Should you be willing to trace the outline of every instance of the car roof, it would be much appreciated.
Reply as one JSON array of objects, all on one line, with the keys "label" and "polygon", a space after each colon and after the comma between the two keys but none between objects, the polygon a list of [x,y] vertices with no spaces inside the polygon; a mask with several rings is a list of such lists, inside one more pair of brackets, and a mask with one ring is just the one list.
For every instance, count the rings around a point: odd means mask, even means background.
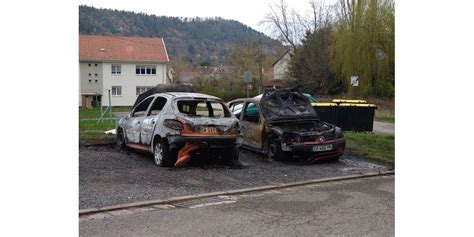
[{"label": "car roof", "polygon": [[237,99],[227,102],[228,104],[238,102],[245,102],[247,101],[255,103],[259,103],[260,99],[261,98],[240,98],[238,99]]},{"label": "car roof", "polygon": [[166,94],[170,95],[174,97],[196,97],[210,99],[219,100],[223,100],[219,98],[214,96],[200,93],[182,92],[165,92],[163,93],[158,93],[161,94]]}]

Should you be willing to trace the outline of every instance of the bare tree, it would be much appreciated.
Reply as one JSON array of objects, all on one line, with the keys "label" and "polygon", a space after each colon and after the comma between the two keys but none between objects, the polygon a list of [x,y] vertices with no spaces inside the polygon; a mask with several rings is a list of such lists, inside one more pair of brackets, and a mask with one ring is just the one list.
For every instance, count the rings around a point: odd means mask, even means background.
[{"label": "bare tree", "polygon": [[333,20],[332,12],[334,7],[323,2],[317,2],[313,0],[309,2],[310,6],[310,12],[298,13],[293,9],[289,9],[288,6],[284,0],[280,0],[280,4],[270,4],[270,10],[261,22],[261,24],[265,24],[271,28],[275,34],[278,34],[280,40],[290,46],[295,50],[301,43],[301,41],[307,33],[311,33],[319,29],[329,27]]},{"label": "bare tree", "polygon": [[280,40],[289,45],[295,50],[300,41],[302,32],[301,31],[302,27],[298,23],[298,16],[294,10],[289,10],[287,5],[284,0],[280,0],[280,4],[269,4],[270,11],[266,14],[264,18],[261,22],[261,24],[265,24],[269,26],[273,29],[273,31],[279,35]]},{"label": "bare tree", "polygon": [[179,55],[178,55],[170,60],[169,69],[168,73],[170,74],[169,78],[171,84],[179,84],[179,80],[182,74],[190,70],[190,65],[183,56]]}]

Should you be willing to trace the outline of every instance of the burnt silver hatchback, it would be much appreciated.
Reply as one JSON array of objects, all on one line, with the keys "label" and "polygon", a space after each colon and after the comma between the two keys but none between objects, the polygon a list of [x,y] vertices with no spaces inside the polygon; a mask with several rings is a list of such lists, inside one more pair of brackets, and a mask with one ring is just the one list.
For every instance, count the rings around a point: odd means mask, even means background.
[{"label": "burnt silver hatchback", "polygon": [[220,98],[204,94],[184,92],[165,92],[152,94],[138,100],[130,113],[125,117],[119,120],[117,130],[117,145],[122,148],[128,147],[153,154],[156,165],[161,166],[182,166],[188,162],[192,153],[204,149],[212,149],[212,153],[219,155],[220,159],[232,162],[238,161],[239,152],[238,148],[242,143],[242,137],[238,121],[230,112],[226,105]]}]

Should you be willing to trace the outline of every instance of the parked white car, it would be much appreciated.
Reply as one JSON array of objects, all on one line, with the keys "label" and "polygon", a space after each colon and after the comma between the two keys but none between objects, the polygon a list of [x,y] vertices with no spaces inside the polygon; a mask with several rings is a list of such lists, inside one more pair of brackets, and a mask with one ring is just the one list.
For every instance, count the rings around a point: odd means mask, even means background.
[{"label": "parked white car", "polygon": [[184,92],[166,92],[151,94],[144,98],[139,98],[129,115],[119,120],[117,130],[117,143],[119,147],[127,147],[152,153],[157,166],[171,166],[176,162],[178,151],[184,147],[186,143],[196,142],[205,143],[207,149],[212,149],[220,155],[221,159],[232,160],[238,160],[239,153],[238,148],[242,143],[242,137],[238,121],[230,112],[228,108],[220,98],[204,94]]}]

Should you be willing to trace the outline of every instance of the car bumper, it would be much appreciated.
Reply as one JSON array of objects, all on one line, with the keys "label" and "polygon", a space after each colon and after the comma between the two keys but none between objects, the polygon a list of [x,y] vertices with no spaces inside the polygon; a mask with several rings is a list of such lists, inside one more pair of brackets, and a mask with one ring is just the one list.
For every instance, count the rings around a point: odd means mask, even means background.
[{"label": "car bumper", "polygon": [[168,142],[171,148],[178,148],[184,146],[188,142],[206,142],[209,148],[218,148],[235,147],[239,147],[243,141],[242,136],[238,135],[230,136],[231,135],[221,136],[182,136],[174,135],[172,136],[168,136]]},{"label": "car bumper", "polygon": [[[315,156],[316,159],[324,159],[328,158],[328,159],[341,156],[343,155],[345,148],[345,139],[343,138],[325,142],[316,144],[317,143],[312,142],[297,144],[292,144],[288,145],[282,144],[282,150],[285,151],[289,152],[306,153],[310,153]],[[332,149],[327,151],[313,151],[313,147],[315,146],[319,146],[321,145],[332,145]]]}]

